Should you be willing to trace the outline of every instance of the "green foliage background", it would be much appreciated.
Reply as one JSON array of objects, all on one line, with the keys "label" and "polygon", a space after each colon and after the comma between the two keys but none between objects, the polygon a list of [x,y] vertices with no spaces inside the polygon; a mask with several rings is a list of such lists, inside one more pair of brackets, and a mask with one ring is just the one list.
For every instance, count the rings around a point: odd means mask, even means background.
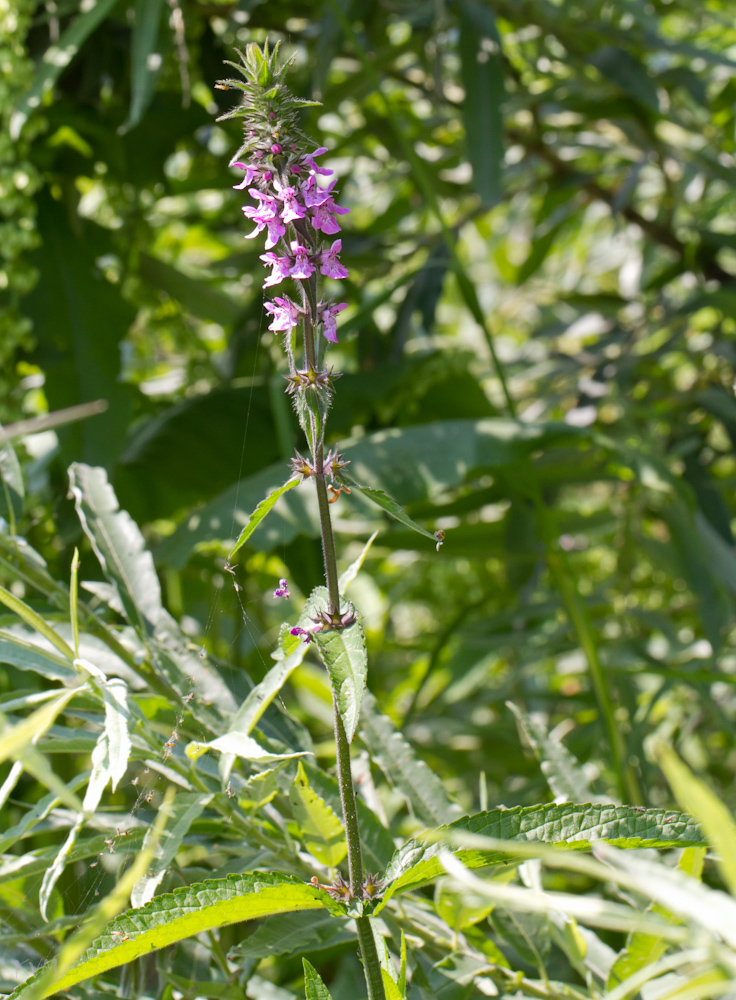
[{"label": "green foliage background", "polygon": [[[0,186],[2,417],[6,423],[102,398],[106,413],[16,441],[27,484],[23,506],[3,501],[6,522],[0,582],[49,619],[62,616],[12,556],[9,534],[23,534],[65,587],[75,545],[91,611],[119,630],[124,618],[106,602],[101,570],[68,496],[70,462],[102,466],[154,555],[166,605],[191,647],[207,653],[236,704],[267,673],[283,616],[295,620],[309,591],[323,579],[315,513],[299,489],[289,493],[240,553],[236,591],[223,565],[244,518],[283,475],[299,435],[283,389],[281,350],[263,323],[261,245],[244,241],[243,196],[227,163],[239,141],[237,125],[213,122],[234,100],[214,86],[235,46],[269,38],[297,56],[289,82],[298,95],[323,102],[304,112],[304,130],[327,148],[349,214],[341,236],[349,268],[337,361],[342,370],[328,432],[346,450],[355,480],[389,491],[423,527],[447,531],[441,551],[352,493],[333,507],[346,567],[375,528],[380,531],[350,594],[364,616],[369,655],[369,689],[418,754],[435,770],[463,812],[552,800],[539,759],[563,742],[585,768],[590,793],[640,806],[668,806],[672,795],[650,753],[652,738],[663,737],[734,809],[736,761],[734,483],[736,324],[736,35],[734,2],[482,0],[118,2],[35,4],[25,0],[0,10],[1,92]],[[312,751],[327,771],[334,761],[328,688],[322,671],[308,656],[272,711],[271,738]],[[364,795],[377,795],[395,837],[441,821],[381,777],[382,735],[360,734]],[[165,887],[245,868],[217,850],[224,812],[195,820]],[[87,769],[97,719],[87,706],[39,741],[68,740],[56,769],[67,784]],[[0,886],[0,915],[8,935],[37,927],[38,874]],[[67,869],[54,892],[58,920],[86,909],[97,877],[82,862]],[[140,698],[149,739],[165,744],[179,714],[160,693]],[[43,677],[0,664],[0,705],[49,686]],[[326,965],[334,998],[355,995],[355,962],[337,944]],[[12,829],[46,791],[24,774],[5,808],[2,822]],[[194,944],[171,974],[205,981],[210,959]],[[49,821],[10,853],[59,847],[61,828]],[[136,798],[132,769],[104,808],[122,817]],[[535,967],[535,956],[499,918],[493,933],[515,944],[519,968]],[[509,700],[532,714],[542,736],[521,738]],[[291,958],[264,974],[283,985],[298,981],[302,968]],[[289,577],[293,598],[287,609],[269,596],[281,575]],[[191,719],[187,739],[203,739],[202,720]],[[19,963],[40,960],[28,944]]]}]

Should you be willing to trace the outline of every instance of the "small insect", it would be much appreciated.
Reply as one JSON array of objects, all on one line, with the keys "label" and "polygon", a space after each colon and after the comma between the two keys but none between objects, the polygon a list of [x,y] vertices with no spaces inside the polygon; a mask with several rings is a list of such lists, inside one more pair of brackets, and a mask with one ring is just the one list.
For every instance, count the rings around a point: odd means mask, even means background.
[{"label": "small insect", "polygon": [[434,532],[434,537],[436,541],[436,551],[438,551],[444,542],[445,538],[445,530],[439,529]]},{"label": "small insect", "polygon": [[96,861],[92,863],[88,866],[91,868],[97,867],[97,866],[99,862]]},{"label": "small insect", "polygon": [[328,503],[332,504],[332,503],[336,502],[340,495],[344,492],[349,495],[351,492],[350,488],[345,485],[341,485],[336,490],[332,485],[328,484],[327,489],[331,491],[333,495],[329,498]]},{"label": "small insect", "polygon": [[219,84],[219,83],[214,85],[214,88],[217,89],[224,91],[228,91],[232,88],[224,84]]},{"label": "small insect", "polygon": [[114,837],[109,839],[105,839],[104,843],[108,848],[109,853],[111,854],[115,853],[115,841]]},{"label": "small insect", "polygon": [[133,786],[137,786],[138,782],[139,782],[140,776],[136,776],[132,781],[131,783]]},{"label": "small insect", "polygon": [[235,797],[236,793],[232,790],[231,784],[229,781],[226,788],[226,795],[230,798],[231,798]]},{"label": "small insect", "polygon": [[152,802],[153,796],[153,790],[150,790],[145,797],[145,801],[148,803]]},{"label": "small insect", "polygon": [[190,703],[193,700],[194,696],[194,692],[191,692],[181,700],[186,704]]},{"label": "small insect", "polygon": [[121,941],[125,941],[129,940],[129,935],[127,932],[119,931],[111,931],[111,936],[115,938],[120,938]]}]

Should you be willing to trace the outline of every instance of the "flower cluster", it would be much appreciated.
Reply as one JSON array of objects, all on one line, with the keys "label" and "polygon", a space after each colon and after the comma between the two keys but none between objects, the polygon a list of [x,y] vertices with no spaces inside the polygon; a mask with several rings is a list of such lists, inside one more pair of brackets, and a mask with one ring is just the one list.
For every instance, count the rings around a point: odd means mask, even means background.
[{"label": "flower cluster", "polygon": [[[333,171],[318,165],[315,158],[327,152],[326,147],[320,147],[311,153],[302,153],[298,142],[285,147],[280,143],[273,143],[268,147],[254,149],[251,162],[236,161],[232,165],[245,171],[245,178],[235,189],[246,189],[257,204],[243,206],[243,214],[256,225],[246,238],[251,239],[266,231],[266,252],[259,257],[272,270],[264,282],[264,289],[278,285],[288,278],[308,283],[317,273],[339,281],[350,274],[339,258],[342,247],[342,239],[335,239],[328,247],[322,243],[322,236],[337,234],[341,228],[336,218],[350,211],[334,202],[334,179],[324,189],[319,183],[319,175],[331,175]],[[317,302],[311,315],[308,294],[304,294],[302,306],[285,297],[278,296],[264,305],[272,318],[269,331],[288,333],[309,314],[313,323],[321,328],[326,340],[337,343],[336,315],[348,306],[323,299]]]}]

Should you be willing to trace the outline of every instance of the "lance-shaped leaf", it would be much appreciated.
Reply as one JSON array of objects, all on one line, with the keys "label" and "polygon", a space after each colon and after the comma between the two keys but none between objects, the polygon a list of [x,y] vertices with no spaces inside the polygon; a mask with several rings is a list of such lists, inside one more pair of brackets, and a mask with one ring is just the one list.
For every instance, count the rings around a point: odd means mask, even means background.
[{"label": "lance-shaped leaf", "polygon": [[243,733],[235,732],[230,732],[206,743],[193,741],[186,746],[186,755],[195,760],[209,750],[216,750],[223,754],[238,756],[246,760],[267,763],[278,760],[283,760],[305,755],[309,751],[298,751],[283,753],[273,753],[260,745],[257,741]]},{"label": "lance-shaped leaf", "polygon": [[135,13],[131,52],[131,100],[128,118],[119,131],[127,131],[139,123],[153,95],[155,84],[162,62],[161,53],[157,51],[160,24],[165,7],[164,0],[136,0]]},{"label": "lance-shaped leaf", "polygon": [[347,588],[357,576],[379,531],[375,531],[369,538],[365,544],[359,555],[347,568],[340,576],[338,582],[338,587],[340,594],[344,594]]},{"label": "lance-shaped leaf", "polygon": [[557,802],[611,802],[610,798],[596,795],[591,791],[588,779],[580,763],[559,739],[546,731],[545,727],[512,702],[506,702],[507,706],[515,716],[520,730],[526,738],[540,763],[541,769]]},{"label": "lance-shaped leaf", "polygon": [[[61,977],[46,983],[37,1000],[66,989],[95,975],[131,962],[141,956],[202,932],[230,924],[286,912],[326,909],[337,916],[344,916],[344,907],[334,902],[324,890],[294,878],[274,873],[253,873],[206,881],[158,896],[141,908],[130,910],[113,920],[91,944],[78,962]],[[45,967],[13,991],[11,1000],[21,1000],[44,973]]]},{"label": "lance-shaped leaf", "polygon": [[10,609],[40,634],[70,661],[74,661],[74,653],[64,639],[29,606],[9,591],[0,586],[0,602]]},{"label": "lance-shaped leaf", "polygon": [[11,533],[15,534],[15,520],[21,516],[25,491],[21,468],[15,450],[5,434],[4,429],[0,425],[0,515],[8,521],[11,527]]},{"label": "lance-shaped leaf", "polygon": [[115,494],[104,469],[75,462],[69,469],[70,487],[81,524],[93,547],[104,573],[117,588],[128,620],[143,634],[152,632],[159,619],[162,610],[160,586],[151,555],[147,550],[141,532],[128,513],[120,508]]},{"label": "lance-shaped leaf", "polygon": [[[179,793],[171,808],[171,821],[163,832],[155,848],[153,860],[146,875],[137,881],[131,893],[131,906],[140,907],[152,899],[156,889],[161,882],[169,866],[175,857],[194,820],[198,818],[212,799],[212,795],[197,793]],[[150,829],[144,841],[144,848],[149,845]]]},{"label": "lance-shaped leaf", "polygon": [[332,868],[336,868],[346,856],[347,847],[343,825],[333,810],[310,785],[306,772],[300,761],[296,776],[288,793],[293,815],[300,828],[300,837],[304,846],[318,862]]},{"label": "lance-shaped leaf", "polygon": [[23,96],[11,118],[10,129],[11,138],[16,140],[32,110],[41,105],[45,95],[51,92],[58,77],[73,59],[86,39],[110,12],[118,0],[98,0],[98,2],[82,7],[83,12],[79,14],[59,39],[46,50],[37,69],[29,89]]},{"label": "lance-shaped leaf", "polygon": [[318,973],[314,968],[306,959],[302,959],[304,972],[305,984],[306,1000],[332,1000],[331,995]]},{"label": "lance-shaped leaf", "polygon": [[273,507],[281,496],[299,484],[300,480],[293,477],[282,486],[272,492],[259,504],[251,515],[247,523],[242,530],[235,544],[228,555],[228,563],[238,551],[247,541],[251,535]]},{"label": "lance-shaped leaf", "polygon": [[338,710],[342,719],[349,743],[353,739],[358,723],[367,674],[367,654],[365,638],[361,620],[351,602],[344,601],[340,608],[343,613],[349,612],[356,616],[354,623],[342,629],[331,629],[314,633],[314,639],[322,660],[328,670]]},{"label": "lance-shaped leaf", "polygon": [[352,488],[355,488],[405,526],[423,536],[435,541],[435,535],[415,522],[397,502],[384,491],[359,484],[343,473],[340,478]]},{"label": "lance-shaped leaf", "polygon": [[33,671],[48,679],[67,682],[77,675],[69,660],[41,648],[30,640],[31,632],[23,634],[17,628],[0,630],[0,662],[10,664],[24,671]]},{"label": "lance-shaped leaf", "polygon": [[[492,810],[461,819],[435,831],[425,840],[410,841],[397,851],[387,870],[383,904],[396,893],[418,888],[435,880],[444,870],[438,856],[448,843],[452,845],[464,834],[475,834],[507,841],[536,842],[564,846],[577,850],[589,850],[594,842],[603,841],[622,848],[669,848],[704,845],[703,833],[690,816],[675,810],[594,804],[578,805],[566,803]],[[481,849],[460,847],[454,852],[467,868],[479,868],[505,863],[509,855]]]},{"label": "lance-shaped leaf", "polygon": [[387,777],[388,781],[401,792],[418,818],[428,826],[450,822],[461,815],[461,808],[449,799],[440,779],[417,755],[388,717],[378,712],[374,696],[367,692],[364,699],[364,711],[362,720],[361,735],[373,758]]}]

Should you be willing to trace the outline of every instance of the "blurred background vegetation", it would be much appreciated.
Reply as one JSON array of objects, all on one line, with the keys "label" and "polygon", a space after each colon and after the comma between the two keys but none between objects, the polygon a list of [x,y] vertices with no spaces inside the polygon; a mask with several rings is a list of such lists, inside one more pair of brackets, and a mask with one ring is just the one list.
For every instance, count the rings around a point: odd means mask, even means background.
[{"label": "blurred background vegetation", "polygon": [[[6,491],[3,513],[10,532],[24,535],[62,582],[78,545],[91,607],[102,606],[101,573],[69,500],[67,466],[74,460],[102,466],[154,553],[167,605],[195,649],[207,649],[237,699],[265,674],[285,610],[269,596],[281,575],[292,583],[293,607],[323,577],[314,511],[295,490],[253,539],[238,570],[239,594],[222,567],[244,516],[282,475],[299,431],[283,392],[281,349],[263,323],[261,246],[245,241],[238,173],[226,167],[239,142],[237,123],[214,123],[234,97],[214,87],[235,47],[269,38],[297,56],[289,82],[298,95],[323,102],[304,112],[304,130],[330,151],[347,215],[342,255],[351,270],[335,363],[342,371],[328,433],[345,444],[356,475],[389,489],[422,524],[447,531],[441,551],[349,496],[334,506],[344,566],[376,527],[381,529],[351,597],[365,614],[370,654],[369,688],[465,810],[550,800],[544,776],[506,701],[514,701],[578,756],[597,792],[634,804],[665,805],[671,793],[647,753],[647,740],[661,735],[736,808],[736,556],[734,546],[736,303],[736,3],[698,0],[294,0],[19,1],[0,6],[1,110],[6,130],[0,144],[2,420],[8,424],[99,398],[110,404],[104,414],[14,440],[26,478],[23,503]],[[321,671],[307,660],[282,696],[289,711],[308,727],[324,766],[332,761],[329,697]],[[45,681],[0,665],[1,698]],[[8,558],[0,567],[2,582],[39,609],[45,599],[15,575]],[[385,789],[386,809],[411,831],[413,820],[399,796]],[[30,780],[13,794],[30,804],[39,794]]]}]

